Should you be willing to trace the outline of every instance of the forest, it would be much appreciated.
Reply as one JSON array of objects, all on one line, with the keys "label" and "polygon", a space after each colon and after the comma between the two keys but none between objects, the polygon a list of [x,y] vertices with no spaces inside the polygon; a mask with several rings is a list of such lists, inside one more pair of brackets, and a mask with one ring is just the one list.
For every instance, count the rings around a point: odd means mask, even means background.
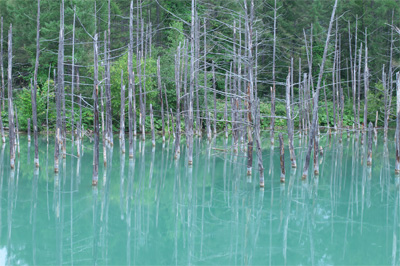
[{"label": "forest", "polygon": [[[31,121],[36,143],[38,133],[54,133],[65,158],[68,132],[72,132],[72,144],[76,134],[80,140],[84,134],[94,138],[94,153],[99,156],[99,137],[101,132],[103,147],[107,143],[113,146],[113,134],[119,131],[120,140],[128,133],[130,156],[132,156],[132,138],[140,133],[145,141],[145,134],[151,132],[154,146],[156,135],[171,135],[176,139],[175,157],[179,156],[180,136],[184,134],[190,152],[194,136],[206,135],[209,140],[220,131],[232,136],[233,151],[238,152],[238,143],[247,141],[248,175],[253,165],[253,144],[261,158],[261,136],[269,130],[271,143],[275,144],[275,129],[288,135],[292,167],[297,167],[292,140],[295,133],[310,135],[309,158],[316,133],[323,129],[329,132],[356,130],[363,142],[369,122],[374,124],[375,131],[383,125],[386,139],[388,127],[396,125],[395,96],[396,74],[398,67],[398,30],[396,23],[400,7],[398,1],[281,1],[277,0],[253,1],[127,1],[95,0],[91,1],[9,0],[0,2],[1,28],[1,130],[4,141],[4,128],[9,130],[10,146],[15,136],[15,129],[31,133]],[[260,181],[262,174],[262,159],[259,157]],[[307,176],[308,165],[302,175]],[[56,143],[55,154],[60,152]],[[192,161],[189,151],[189,166]]]}]

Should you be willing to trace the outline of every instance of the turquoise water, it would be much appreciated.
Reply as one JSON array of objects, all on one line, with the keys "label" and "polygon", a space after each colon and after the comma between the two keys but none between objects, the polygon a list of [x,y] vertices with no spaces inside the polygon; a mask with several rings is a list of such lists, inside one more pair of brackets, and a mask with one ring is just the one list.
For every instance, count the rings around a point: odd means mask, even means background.
[{"label": "turquoise water", "polygon": [[286,184],[280,184],[279,146],[271,149],[268,136],[264,137],[263,156],[265,172],[265,189],[260,191],[256,163],[251,178],[246,177],[246,158],[243,150],[236,157],[229,151],[231,140],[226,144],[223,138],[214,139],[210,146],[206,140],[195,139],[193,168],[187,168],[185,142],[181,142],[181,157],[177,162],[173,158],[173,144],[172,139],[163,146],[160,138],[153,151],[150,141],[135,141],[136,157],[132,160],[120,153],[118,139],[114,139],[114,148],[107,151],[108,161],[107,170],[100,166],[99,183],[97,189],[91,186],[93,156],[90,142],[85,139],[83,156],[79,159],[69,155],[60,164],[60,173],[55,175],[53,169],[53,140],[48,148],[45,138],[40,139],[40,171],[35,173],[33,164],[34,148],[29,146],[26,138],[21,136],[19,157],[15,171],[9,171],[9,144],[0,148],[0,265],[344,265],[387,265],[400,263],[399,192],[398,182],[394,175],[394,144],[392,136],[386,147],[383,143],[382,136],[378,136],[378,142],[373,144],[373,168],[366,168],[366,149],[351,136],[339,143],[338,136],[321,135],[320,143],[324,149],[324,156],[320,158],[320,176],[315,178],[311,170],[307,181],[300,180],[306,148],[306,139],[296,138],[295,143],[298,168],[295,172],[290,167],[289,153],[286,146]]}]

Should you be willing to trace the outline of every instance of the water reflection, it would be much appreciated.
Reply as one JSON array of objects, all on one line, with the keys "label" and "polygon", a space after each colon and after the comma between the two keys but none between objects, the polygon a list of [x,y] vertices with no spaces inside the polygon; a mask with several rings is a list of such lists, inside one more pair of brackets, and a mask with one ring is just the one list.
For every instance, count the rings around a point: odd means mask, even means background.
[{"label": "water reflection", "polygon": [[[116,140],[113,147],[107,147],[107,166],[100,169],[102,180],[97,188],[90,187],[92,155],[91,145],[84,142],[87,151],[79,157],[60,158],[60,172],[54,175],[52,149],[44,140],[39,144],[46,160],[39,172],[27,163],[25,139],[21,136],[21,157],[14,172],[8,168],[8,146],[0,146],[0,224],[0,255],[4,252],[6,265],[24,264],[31,265],[115,265],[166,265],[281,265],[304,264],[310,265],[359,264],[399,264],[399,178],[394,176],[391,166],[393,142],[373,147],[373,154],[377,156],[370,168],[365,167],[366,150],[354,134],[340,143],[340,134],[329,134],[321,133],[320,144],[324,151],[320,159],[320,176],[310,175],[309,179],[302,181],[299,170],[291,169],[288,162],[286,183],[281,184],[279,178],[279,151],[268,145],[263,148],[266,170],[265,189],[259,190],[256,174],[248,180],[246,176],[246,158],[243,152],[234,153],[225,139],[214,138],[210,143],[199,138],[194,139],[194,165],[188,168],[185,139],[180,144],[181,154],[179,160],[174,159],[174,144],[172,140],[158,141],[154,150],[150,142],[134,141],[134,157],[130,158],[120,150]],[[304,164],[308,135],[294,140],[299,166]]]}]

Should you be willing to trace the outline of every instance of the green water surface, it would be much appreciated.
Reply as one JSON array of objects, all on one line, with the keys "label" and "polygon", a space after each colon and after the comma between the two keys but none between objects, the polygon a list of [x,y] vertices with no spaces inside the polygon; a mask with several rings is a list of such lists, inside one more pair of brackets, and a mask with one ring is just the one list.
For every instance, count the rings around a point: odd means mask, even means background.
[{"label": "green water surface", "polygon": [[280,184],[279,146],[271,149],[268,136],[263,137],[263,163],[265,170],[265,190],[260,190],[255,156],[252,177],[246,177],[246,154],[242,150],[236,156],[230,151],[231,139],[217,138],[210,143],[195,138],[193,168],[187,167],[185,139],[181,144],[181,158],[174,161],[173,139],[168,140],[164,146],[159,138],[154,150],[150,141],[135,141],[135,158],[131,160],[120,152],[119,140],[115,138],[113,149],[107,148],[107,169],[102,166],[102,153],[98,188],[91,187],[93,153],[91,143],[85,139],[83,156],[76,158],[76,145],[72,156],[71,143],[68,142],[67,158],[60,161],[60,174],[54,175],[54,139],[48,146],[45,138],[40,139],[40,169],[36,173],[33,162],[34,146],[29,147],[26,137],[21,136],[19,158],[14,172],[9,169],[9,144],[0,147],[0,265],[387,265],[400,263],[399,192],[398,182],[394,175],[394,146],[393,137],[385,146],[380,135],[373,145],[373,166],[366,168],[366,148],[357,141],[352,134],[348,140],[344,134],[342,143],[338,142],[339,134],[329,139],[327,135],[321,135],[320,143],[325,153],[319,158],[320,176],[314,177],[311,166],[309,178],[302,182],[301,175],[305,157],[307,139],[297,137],[295,142],[298,170],[291,169],[288,150],[286,146],[286,184]]}]

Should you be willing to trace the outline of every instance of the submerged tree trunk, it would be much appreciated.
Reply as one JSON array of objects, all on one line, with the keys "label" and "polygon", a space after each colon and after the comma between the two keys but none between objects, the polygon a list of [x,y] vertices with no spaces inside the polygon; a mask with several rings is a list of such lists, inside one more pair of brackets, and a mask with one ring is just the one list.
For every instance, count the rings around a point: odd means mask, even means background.
[{"label": "submerged tree trunk", "polygon": [[178,159],[180,154],[180,98],[179,73],[179,69],[180,63],[179,65],[180,51],[180,46],[178,46],[178,50],[176,55],[175,56],[175,76],[176,96],[176,131],[175,136],[176,140],[175,145],[175,159]]},{"label": "submerged tree trunk", "polygon": [[368,151],[367,162],[367,166],[371,166],[372,164],[372,135],[373,127],[372,122],[369,123],[368,132]]},{"label": "submerged tree trunk", "polygon": [[285,170],[284,153],[284,145],[282,133],[279,133],[280,152],[280,163],[281,169],[280,182],[283,183],[285,182]]},{"label": "submerged tree trunk", "polygon": [[74,100],[75,94],[74,96],[75,82],[75,28],[76,10],[76,6],[74,6],[74,14],[73,23],[72,50],[72,54],[71,79],[71,140],[72,138],[71,145],[71,152],[73,155],[74,140],[75,130],[74,111]]},{"label": "submerged tree trunk", "polygon": [[[32,142],[31,141],[31,120],[29,117],[27,120],[27,133],[28,143]],[[32,83],[31,85],[30,83],[31,89],[32,94],[33,92]],[[34,105],[33,102],[32,105]]]},{"label": "submerged tree trunk", "polygon": [[15,169],[15,143],[16,145],[15,138],[14,116],[13,96],[12,93],[12,24],[10,24],[10,27],[8,35],[8,108],[9,130],[9,134],[10,156],[10,165],[11,169]]},{"label": "submerged tree trunk", "polygon": [[[123,83],[123,71],[121,68],[121,99],[120,118],[120,132],[119,137],[122,143],[123,140],[124,142],[125,136],[125,87]],[[123,152],[125,152],[125,150],[123,147]],[[129,73],[128,74],[129,76]]]},{"label": "submerged tree trunk", "polygon": [[333,21],[334,19],[338,0],[335,0],[335,2],[332,13],[328,29],[322,61],[318,78],[317,87],[315,93],[313,97],[314,102],[313,107],[313,111],[312,124],[310,132],[309,140],[309,144],[304,167],[302,177],[302,179],[306,179],[308,175],[308,170],[310,162],[310,158],[314,140],[317,131],[318,121],[318,104],[319,92],[322,80],[327,53]]},{"label": "submerged tree trunk", "polygon": [[160,57],[158,57],[157,62],[157,70],[158,84],[160,103],[161,112],[162,126],[162,139],[164,143],[165,141],[165,129],[164,112],[164,106],[162,92],[161,76],[160,65]]},{"label": "submerged tree trunk", "polygon": [[296,168],[297,167],[296,158],[293,145],[293,124],[291,116],[291,110],[290,95],[291,85],[290,81],[291,73],[293,70],[291,69],[287,77],[286,82],[286,106],[287,126],[289,142],[289,147],[291,164],[292,168]]},{"label": "submerged tree trunk", "polygon": [[264,171],[262,153],[261,143],[260,132],[260,116],[259,101],[256,102],[257,105],[255,119],[255,137],[257,149],[258,166],[259,170],[259,183],[261,188],[265,187],[264,186]]},{"label": "submerged tree trunk", "polygon": [[396,95],[397,103],[396,107],[397,111],[396,128],[396,146],[395,144],[396,150],[396,154],[395,173],[396,175],[400,174],[400,74],[398,71],[396,74]]},{"label": "submerged tree trunk", "polygon": [[319,147],[318,149],[319,143],[318,137],[319,136],[315,135],[314,140],[314,159],[313,164],[314,162],[314,175],[317,176],[319,175],[319,168],[318,153]]},{"label": "submerged tree trunk", "polygon": [[1,41],[0,48],[0,61],[1,79],[1,83],[0,102],[0,131],[2,138],[2,143],[5,143],[5,138],[4,127],[2,119],[2,111],[6,110],[5,109],[5,101],[4,103],[5,95],[4,77],[3,64],[3,17],[1,17],[1,26],[0,43]]},{"label": "submerged tree trunk", "polygon": [[135,114],[133,108],[133,101],[132,96],[133,98],[134,78],[134,74],[133,72],[131,58],[132,60],[132,47],[129,47],[129,51],[128,60],[129,61],[128,66],[128,75],[129,79],[128,94],[129,95],[128,99],[129,103],[128,110],[128,117],[129,137],[129,157],[131,160],[134,156],[134,149],[133,138],[135,134],[134,133],[134,127],[133,122]]},{"label": "submerged tree trunk", "polygon": [[214,115],[213,132],[215,136],[217,133],[216,125],[217,119],[217,109],[216,92],[216,85],[215,68],[215,63],[213,62],[212,66],[213,84],[214,108]]},{"label": "submerged tree trunk", "polygon": [[79,111],[79,124],[77,126],[77,157],[79,158],[81,154],[81,148],[80,150],[81,145],[82,133],[81,131],[82,127],[82,105],[81,96],[80,94],[78,99]]},{"label": "submerged tree trunk", "polygon": [[[4,112],[5,110],[5,89],[4,74],[3,55],[4,55],[3,50],[3,17],[1,17],[1,23],[0,28],[1,26],[0,41],[0,61],[1,79],[1,85],[2,91],[1,95],[2,101],[2,108]],[[3,142],[4,144],[5,140],[5,138]]]},{"label": "submerged tree trunk", "polygon": [[98,98],[98,60],[97,33],[94,38],[94,89],[93,93],[94,103],[94,136],[93,159],[93,169],[92,182],[92,186],[97,186],[98,180],[99,155],[99,121]]},{"label": "submerged tree trunk", "polygon": [[270,131],[271,129],[270,136],[270,140],[272,145],[274,145],[274,139],[275,119],[275,90],[276,92],[275,86],[276,82],[275,81],[275,71],[276,43],[276,30],[277,14],[276,1],[278,0],[274,0],[274,12],[273,33],[273,59],[272,57],[273,62],[272,75],[272,79],[273,85],[271,89],[271,120]]}]

